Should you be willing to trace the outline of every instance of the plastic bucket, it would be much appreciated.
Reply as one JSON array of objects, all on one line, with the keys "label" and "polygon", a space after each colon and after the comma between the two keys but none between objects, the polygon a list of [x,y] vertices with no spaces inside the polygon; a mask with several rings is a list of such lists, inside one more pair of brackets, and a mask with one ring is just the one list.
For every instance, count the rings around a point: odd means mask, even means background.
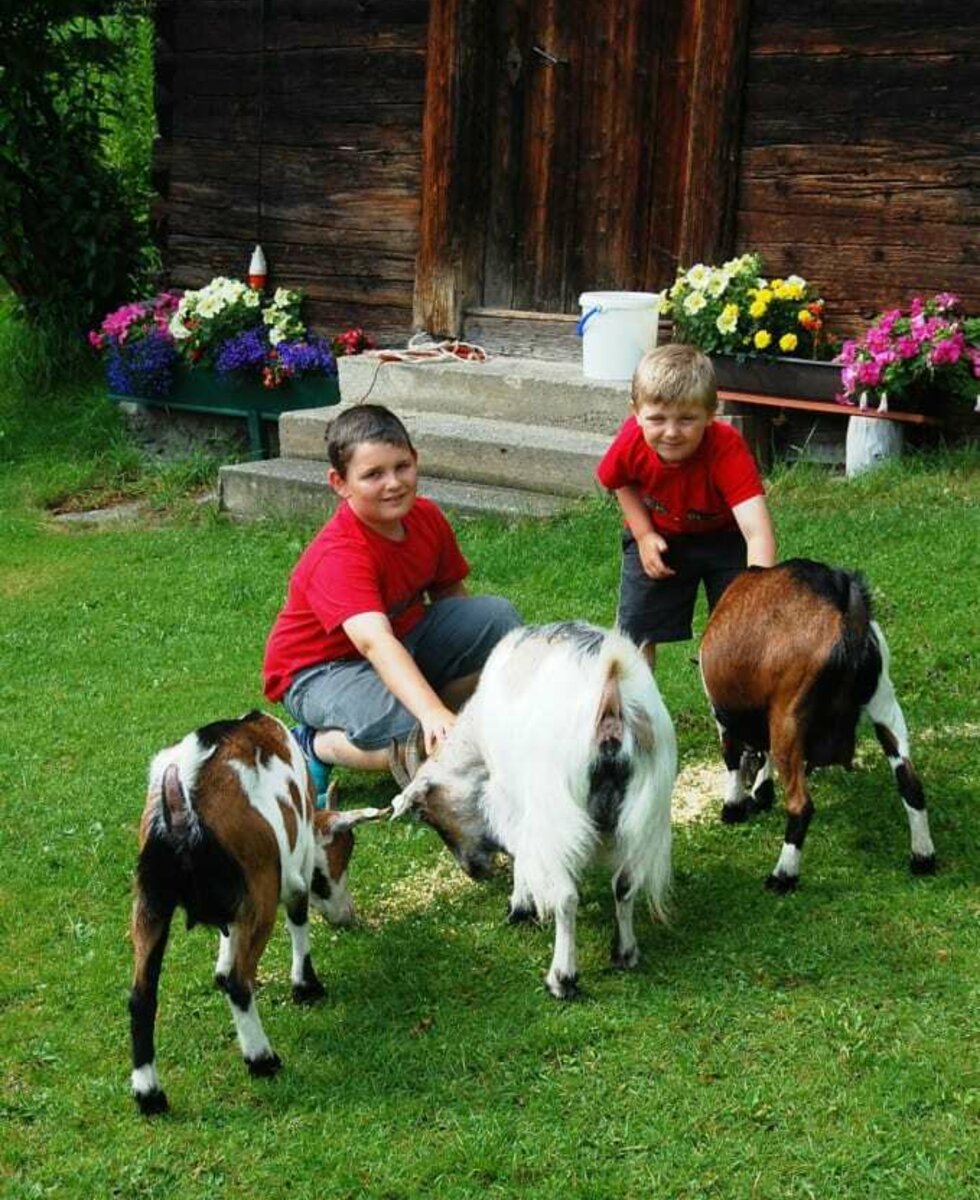
[{"label": "plastic bucket", "polygon": [[583,374],[588,378],[613,381],[630,381],[641,356],[656,347],[659,311],[657,294],[643,292],[587,292],[580,295],[579,302],[582,311],[577,330],[583,341]]}]

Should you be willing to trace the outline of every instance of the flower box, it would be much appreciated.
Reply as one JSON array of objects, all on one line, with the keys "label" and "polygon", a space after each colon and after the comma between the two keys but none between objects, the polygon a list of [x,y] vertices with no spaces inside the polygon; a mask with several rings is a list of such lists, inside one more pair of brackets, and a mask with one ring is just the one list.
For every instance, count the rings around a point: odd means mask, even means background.
[{"label": "flower box", "polygon": [[220,375],[209,368],[178,366],[173,389],[163,397],[141,396],[109,392],[110,400],[171,410],[240,417],[246,419],[251,453],[254,458],[268,457],[268,442],[263,438],[262,421],[277,421],[283,412],[336,405],[341,400],[337,376],[307,376],[286,381],[271,389],[254,379]]},{"label": "flower box", "polygon": [[834,401],[841,390],[841,369],[835,363],[790,357],[764,358],[749,356],[742,358],[725,355],[711,355],[719,388],[742,391],[762,395],[773,395],[810,400]]}]

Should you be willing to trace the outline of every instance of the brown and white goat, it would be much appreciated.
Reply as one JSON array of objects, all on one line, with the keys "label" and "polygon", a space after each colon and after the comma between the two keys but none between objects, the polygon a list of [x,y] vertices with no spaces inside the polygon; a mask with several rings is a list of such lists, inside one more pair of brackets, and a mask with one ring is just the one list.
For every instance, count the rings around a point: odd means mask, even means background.
[{"label": "brown and white goat", "polygon": [[[802,847],[814,811],[806,779],[811,768],[834,764],[852,766],[858,720],[866,712],[893,771],[911,830],[911,872],[924,875],[936,870],[923,790],[911,761],[907,726],[889,674],[889,649],[879,625],[873,620],[869,589],[858,575],[809,560],[795,558],[768,569],[750,569],[735,579],[723,595],[709,620],[700,649],[701,675],[718,724],[728,779],[721,817],[727,824],[746,820],[751,812],[771,807],[774,795],[768,756],[774,761],[786,791],[787,822],[781,855],[765,886],[780,893],[794,889],[799,879]],[[749,789],[741,771],[746,746],[763,754]]]},{"label": "brown and white goat", "polygon": [[308,912],[310,905],[335,924],[348,924],[354,915],[345,875],[353,847],[352,826],[387,814],[391,809],[318,810],[302,751],[280,720],[255,710],[239,719],[209,723],[158,754],[151,764],[147,799],[142,819],[131,928],[135,962],[130,1000],[133,1095],[144,1115],[165,1111],[168,1103],[155,1067],[154,1035],[159,977],[174,910],[183,907],[189,929],[196,924],[215,926],[221,931],[214,981],[228,998],[245,1064],[253,1076],[273,1075],[283,1065],[266,1038],[254,1001],[257,965],[273,929],[278,905],[283,903],[292,945],[291,982],[295,1002],[311,1002],[324,994],[309,953]]},{"label": "brown and white goat", "polygon": [[632,923],[635,896],[645,895],[653,911],[662,917],[670,876],[670,799],[676,772],[676,744],[672,723],[647,665],[634,644],[621,634],[574,621],[545,626],[515,629],[498,643],[484,667],[477,687],[437,755],[425,761],[410,781],[416,763],[412,754],[393,808],[396,816],[411,810],[436,829],[463,869],[477,879],[486,875],[494,849],[503,849],[513,858],[513,885],[508,920],[516,922],[555,915],[555,944],[545,987],[558,999],[571,999],[577,992],[576,918],[579,876],[601,845],[610,852],[616,919],[612,964],[625,970],[637,966],[639,951]]}]

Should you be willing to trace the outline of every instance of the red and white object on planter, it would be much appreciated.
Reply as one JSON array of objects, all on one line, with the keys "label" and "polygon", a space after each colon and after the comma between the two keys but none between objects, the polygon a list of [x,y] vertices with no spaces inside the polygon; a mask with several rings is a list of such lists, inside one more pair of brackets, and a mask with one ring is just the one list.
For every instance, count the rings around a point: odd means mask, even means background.
[{"label": "red and white object on planter", "polygon": [[247,280],[249,286],[258,291],[264,290],[267,278],[267,263],[261,245],[256,244],[249,265]]}]

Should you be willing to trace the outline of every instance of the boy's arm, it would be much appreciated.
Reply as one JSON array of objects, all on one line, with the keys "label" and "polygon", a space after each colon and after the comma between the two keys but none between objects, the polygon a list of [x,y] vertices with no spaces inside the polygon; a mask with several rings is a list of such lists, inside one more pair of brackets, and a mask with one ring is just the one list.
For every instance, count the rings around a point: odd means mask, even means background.
[{"label": "boy's arm", "polygon": [[674,570],[665,563],[662,556],[669,546],[666,540],[655,530],[648,510],[644,504],[637,489],[631,485],[615,489],[614,493],[626,520],[628,526],[636,541],[642,566],[646,574],[654,578],[666,578],[675,574]]},{"label": "boy's arm", "polygon": [[765,496],[758,495],[733,507],[732,513],[746,542],[747,552],[747,566],[772,567],[776,560],[776,547],[774,531]]},{"label": "boy's arm", "polygon": [[388,618],[381,612],[367,612],[358,614],[344,622],[342,628],[356,648],[372,665],[387,688],[421,722],[427,752],[431,754],[438,743],[444,740],[455,721],[455,716],[445,705],[425,679],[409,652],[394,634]]}]

